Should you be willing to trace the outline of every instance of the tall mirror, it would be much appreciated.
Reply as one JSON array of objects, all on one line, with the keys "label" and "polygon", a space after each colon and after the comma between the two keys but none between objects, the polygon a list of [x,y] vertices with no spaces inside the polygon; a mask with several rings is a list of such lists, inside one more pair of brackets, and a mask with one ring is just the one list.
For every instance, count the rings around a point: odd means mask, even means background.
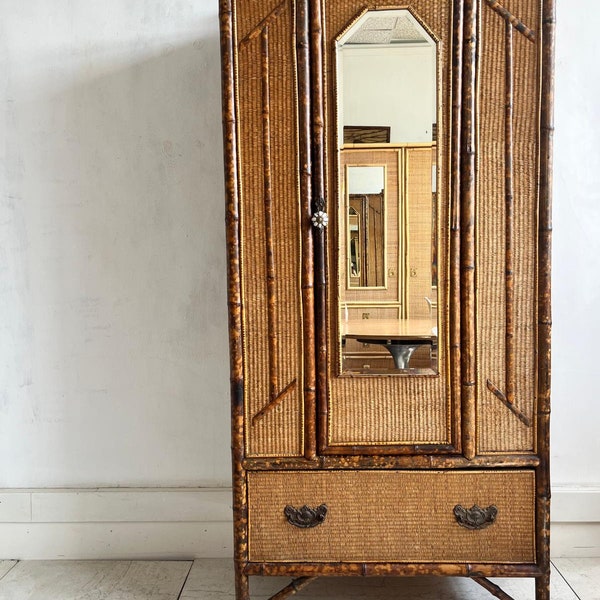
[{"label": "tall mirror", "polygon": [[339,304],[341,373],[351,375],[433,374],[437,372],[438,351],[437,232],[438,227],[437,208],[438,151],[437,44],[423,22],[408,9],[368,10],[353,22],[337,41],[337,130],[339,166]]}]

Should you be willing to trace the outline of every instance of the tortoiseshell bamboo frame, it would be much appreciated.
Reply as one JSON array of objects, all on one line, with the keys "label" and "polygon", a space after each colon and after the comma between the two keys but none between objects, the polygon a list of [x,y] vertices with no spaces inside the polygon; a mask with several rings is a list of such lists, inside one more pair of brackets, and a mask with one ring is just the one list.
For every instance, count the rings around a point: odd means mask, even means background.
[{"label": "tortoiseshell bamboo frame", "polygon": [[[244,374],[242,344],[242,299],[240,268],[239,171],[236,94],[236,59],[234,15],[235,0],[220,0],[224,146],[226,181],[226,216],[228,261],[229,337],[230,341],[234,528],[236,593],[237,600],[249,600],[249,575],[284,575],[300,577],[273,598],[286,598],[320,575],[374,576],[379,575],[434,575],[470,577],[499,598],[510,598],[485,577],[536,577],[536,600],[549,600],[550,568],[549,554],[550,522],[549,433],[550,412],[552,179],[555,0],[541,0],[542,26],[540,41],[541,76],[540,80],[538,250],[537,281],[537,370],[536,455],[478,456],[476,439],[475,288],[475,173],[477,156],[476,111],[479,12],[482,0],[455,0],[453,45],[453,132],[451,160],[450,196],[460,201],[452,203],[450,235],[450,311],[461,316],[450,325],[451,378],[453,393],[460,396],[462,456],[436,455],[434,448],[413,448],[414,455],[386,456],[382,448],[382,455],[342,456],[317,456],[317,413],[316,390],[325,384],[326,348],[325,304],[327,295],[325,273],[325,233],[313,232],[309,225],[313,200],[325,198],[322,52],[322,14],[325,0],[295,0],[299,103],[300,179],[304,258],[302,268],[303,335],[304,339],[305,455],[303,459],[247,459],[244,454]],[[250,563],[248,557],[247,470],[367,469],[372,468],[402,469],[534,467],[536,474],[536,565],[353,563]],[[494,0],[484,1],[529,38],[533,33]]]}]

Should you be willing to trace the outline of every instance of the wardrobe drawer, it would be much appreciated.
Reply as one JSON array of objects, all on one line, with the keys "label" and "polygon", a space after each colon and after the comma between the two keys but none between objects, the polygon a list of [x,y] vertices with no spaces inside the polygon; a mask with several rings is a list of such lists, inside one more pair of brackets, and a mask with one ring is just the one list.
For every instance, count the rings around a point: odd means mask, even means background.
[{"label": "wardrobe drawer", "polygon": [[364,305],[366,306],[358,307],[352,306],[347,308],[347,316],[349,321],[358,320],[371,319],[375,320],[379,319],[390,320],[399,320],[399,307],[389,307],[377,305]]},{"label": "wardrobe drawer", "polygon": [[365,356],[361,357],[349,356],[344,356],[344,370],[347,372],[354,370],[360,371],[364,369],[384,369],[389,370],[394,369],[394,363],[392,358],[388,353],[388,357],[384,356]]},{"label": "wardrobe drawer", "polygon": [[374,343],[364,343],[352,338],[344,339],[343,350],[343,354],[353,354],[351,355],[362,354],[372,355],[374,354],[386,356],[391,356],[387,350],[383,345]]},{"label": "wardrobe drawer", "polygon": [[[338,561],[353,562],[428,562],[535,563],[535,476],[533,471],[340,471],[322,472],[249,472],[248,477],[249,524],[249,559],[254,562]],[[484,521],[481,529],[476,526],[479,521]]]}]

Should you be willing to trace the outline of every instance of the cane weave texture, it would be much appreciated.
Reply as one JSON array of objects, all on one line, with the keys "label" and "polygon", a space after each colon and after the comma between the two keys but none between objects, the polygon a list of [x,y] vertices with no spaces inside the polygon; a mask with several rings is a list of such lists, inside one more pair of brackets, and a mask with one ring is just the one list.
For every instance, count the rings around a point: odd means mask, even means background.
[{"label": "cane weave texture", "polygon": [[[243,296],[244,383],[246,420],[246,451],[249,456],[300,456],[303,451],[303,396],[300,268],[301,264],[297,136],[297,97],[293,10],[291,1],[254,0],[250,3],[238,2],[236,14],[238,37],[238,72],[245,74],[237,81],[240,150],[241,228],[241,265]],[[253,422],[253,418],[290,384],[290,390],[281,401]],[[274,296],[268,292],[268,277],[274,278]],[[267,203],[271,209],[270,236],[266,217]],[[268,272],[268,254],[272,257],[273,273]],[[275,349],[270,348],[269,334],[273,335]],[[264,143],[266,129],[269,143]]]},{"label": "cane weave texture", "polygon": [[[251,561],[404,562],[422,562],[531,563],[535,562],[534,515],[535,493],[533,471],[423,472],[340,471],[323,473],[278,473],[252,472],[248,474],[249,492],[249,557]],[[476,504],[483,508],[497,506],[498,514],[495,524],[481,530],[468,530],[458,525],[453,510],[459,504],[468,510]],[[327,514],[323,523],[311,529],[300,529],[289,524],[284,514],[284,509],[288,504],[298,509],[305,505],[314,509],[322,504],[327,504]]]},{"label": "cane weave texture", "polygon": [[[505,290],[505,112],[505,21],[483,2],[480,41],[480,89],[484,90],[479,112],[479,152],[477,216],[477,342],[478,452],[483,453],[534,451],[534,428],[526,426],[489,391],[486,384],[488,378],[501,390],[506,390],[505,343],[505,319],[506,313]],[[533,418],[536,389],[536,322],[537,196],[539,98],[538,79],[539,43],[533,43],[515,30],[514,37],[514,113],[513,174],[515,227],[513,241],[514,252],[515,386],[515,404],[527,416]],[[541,3],[513,1],[502,2],[506,8],[532,29],[539,32]]]}]

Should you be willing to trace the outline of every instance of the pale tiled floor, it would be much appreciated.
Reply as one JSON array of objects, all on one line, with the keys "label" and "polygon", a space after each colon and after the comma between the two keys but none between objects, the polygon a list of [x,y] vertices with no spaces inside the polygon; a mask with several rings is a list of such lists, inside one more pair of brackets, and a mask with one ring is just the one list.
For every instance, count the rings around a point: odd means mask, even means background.
[{"label": "pale tiled floor", "polygon": [[[233,600],[234,596],[232,564],[230,560],[216,559],[194,561],[0,561],[0,600]],[[321,578],[293,597],[302,600],[492,600],[492,596],[474,582],[461,578],[442,578],[419,577],[415,578]],[[600,600],[600,559],[555,559],[552,580],[552,600]],[[285,578],[253,578],[251,584],[252,600],[266,600],[290,581]],[[514,600],[534,600],[534,585],[531,579],[496,580]]]}]

